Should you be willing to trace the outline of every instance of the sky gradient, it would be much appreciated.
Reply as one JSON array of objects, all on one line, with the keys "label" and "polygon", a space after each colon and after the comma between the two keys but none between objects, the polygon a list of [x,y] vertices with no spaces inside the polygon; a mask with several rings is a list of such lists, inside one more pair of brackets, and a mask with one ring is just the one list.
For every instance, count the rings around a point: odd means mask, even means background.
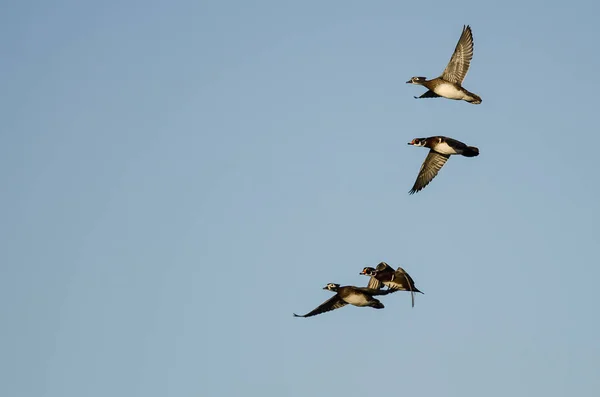
[{"label": "sky gradient", "polygon": [[[600,183],[597,173],[598,128],[599,6],[593,1],[500,3],[425,1],[419,3],[344,1],[118,1],[55,1],[4,1],[0,15],[0,140],[0,317],[0,395],[36,397],[175,396],[370,396],[376,389],[392,395],[477,397],[594,395],[600,387],[599,261]],[[322,289],[328,282],[364,286],[368,280],[359,271],[382,261],[406,269],[423,292],[412,309],[408,293],[381,297],[386,309],[347,307],[308,319],[292,317],[292,313],[307,313],[332,295]],[[437,77],[447,64],[465,23],[472,27],[476,49],[463,86],[483,98],[481,106],[442,99],[415,100],[425,89],[404,83],[412,76]],[[413,138],[444,134],[481,149],[478,158],[452,157],[429,186],[413,196],[408,195],[427,150],[406,145]]]}]

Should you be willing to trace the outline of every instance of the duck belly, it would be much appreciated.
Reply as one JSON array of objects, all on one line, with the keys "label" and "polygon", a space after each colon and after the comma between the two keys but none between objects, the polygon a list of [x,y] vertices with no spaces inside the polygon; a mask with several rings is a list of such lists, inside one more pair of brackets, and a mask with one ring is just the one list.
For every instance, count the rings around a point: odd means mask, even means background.
[{"label": "duck belly", "polygon": [[462,100],[466,98],[466,96],[464,92],[458,88],[451,84],[445,83],[439,85],[433,90],[436,94],[449,99]]},{"label": "duck belly", "polygon": [[368,297],[362,294],[353,294],[342,299],[346,302],[355,306],[368,306],[370,301],[371,301]]},{"label": "duck belly", "polygon": [[439,153],[442,154],[449,155],[458,154],[459,152],[454,148],[449,145],[445,142],[441,142],[436,145],[435,146],[434,150]]}]

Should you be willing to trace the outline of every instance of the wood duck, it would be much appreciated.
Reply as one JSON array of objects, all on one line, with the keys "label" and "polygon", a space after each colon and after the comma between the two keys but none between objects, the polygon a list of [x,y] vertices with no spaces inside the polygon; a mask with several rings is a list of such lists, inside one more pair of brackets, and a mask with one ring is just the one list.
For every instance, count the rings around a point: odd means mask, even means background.
[{"label": "wood duck", "polygon": [[457,140],[442,136],[436,136],[427,138],[414,138],[408,145],[431,148],[421,167],[417,178],[412,188],[408,193],[413,194],[423,189],[435,178],[439,171],[444,165],[451,155],[461,155],[467,157],[474,157],[479,155],[479,150],[477,147],[469,146]]},{"label": "wood duck", "polygon": [[483,101],[479,96],[466,90],[462,87],[462,83],[468,71],[473,54],[474,43],[470,26],[463,26],[463,30],[452,56],[442,75],[431,80],[427,80],[426,77],[412,77],[407,83],[425,86],[429,90],[418,98],[431,98],[442,97],[455,100],[463,100],[473,104],[479,104]]},{"label": "wood duck", "polygon": [[328,283],[323,289],[337,293],[332,297],[310,312],[304,315],[298,315],[294,313],[294,317],[309,317],[340,308],[349,304],[360,307],[369,306],[376,309],[381,309],[385,307],[381,302],[373,297],[373,295],[385,295],[391,292],[386,290],[382,291],[378,289],[364,288],[352,286],[341,286],[338,284],[332,283]]},{"label": "wood duck", "polygon": [[368,267],[363,268],[360,274],[362,275],[371,276],[367,287],[373,289],[381,289],[384,285],[388,288],[390,292],[403,291],[411,291],[412,307],[414,307],[414,293],[419,293],[424,294],[415,285],[414,281],[406,271],[401,267],[399,267],[395,270],[385,262],[380,262],[376,268]]}]

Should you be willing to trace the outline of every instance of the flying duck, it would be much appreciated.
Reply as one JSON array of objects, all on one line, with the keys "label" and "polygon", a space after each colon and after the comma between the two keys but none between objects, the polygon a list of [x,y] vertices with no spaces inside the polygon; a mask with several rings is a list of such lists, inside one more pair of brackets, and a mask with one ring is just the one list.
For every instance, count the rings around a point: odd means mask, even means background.
[{"label": "flying duck", "polygon": [[435,178],[439,171],[444,165],[451,155],[462,155],[466,157],[474,157],[479,155],[479,150],[477,147],[469,146],[457,140],[442,136],[436,136],[425,138],[414,138],[408,145],[431,148],[421,167],[417,178],[412,188],[409,192],[411,194],[418,192],[424,188]]},{"label": "flying duck", "polygon": [[411,291],[412,307],[414,307],[414,293],[424,293],[417,288],[416,287],[414,281],[406,271],[401,267],[399,267],[395,270],[385,262],[380,262],[376,268],[368,267],[363,268],[360,274],[362,275],[371,276],[367,288],[377,289],[381,289],[385,284],[390,292],[403,291]]},{"label": "flying duck", "polygon": [[427,80],[426,77],[412,77],[407,83],[425,86],[429,90],[418,98],[431,98],[442,97],[455,100],[464,100],[473,104],[479,104],[483,101],[479,96],[466,90],[462,87],[462,83],[468,71],[473,54],[474,43],[470,26],[463,26],[462,34],[459,39],[454,52],[442,75],[431,80]]},{"label": "flying duck", "polygon": [[294,313],[294,317],[309,317],[333,310],[340,308],[348,304],[360,307],[370,306],[376,309],[381,309],[385,307],[381,302],[373,297],[373,295],[385,295],[391,292],[386,290],[382,291],[378,289],[364,288],[352,286],[341,286],[338,284],[332,283],[328,283],[323,289],[337,293],[335,295],[310,312],[304,315],[298,315]]}]

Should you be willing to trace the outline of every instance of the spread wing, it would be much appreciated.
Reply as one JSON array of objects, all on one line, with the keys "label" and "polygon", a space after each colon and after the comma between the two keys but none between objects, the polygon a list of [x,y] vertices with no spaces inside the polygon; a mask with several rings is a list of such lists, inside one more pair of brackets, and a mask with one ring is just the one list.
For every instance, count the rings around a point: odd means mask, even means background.
[{"label": "spread wing", "polygon": [[421,167],[417,178],[412,188],[409,192],[409,194],[413,194],[420,191],[428,185],[437,175],[439,171],[447,161],[450,155],[446,155],[430,150],[426,158]]},{"label": "spread wing", "polygon": [[323,303],[319,306],[310,312],[304,315],[298,315],[294,313],[294,317],[309,317],[330,311],[340,308],[348,304],[344,301],[337,294],[331,298]]},{"label": "spread wing", "polygon": [[393,287],[395,290],[399,290],[410,291],[411,293],[412,307],[414,307],[414,292],[420,292],[414,285],[414,281],[406,271],[399,266],[394,275],[393,282],[394,283]]},{"label": "spread wing", "polygon": [[393,273],[393,268],[390,266],[385,262],[381,262],[376,266],[376,270],[379,272],[383,272],[392,271]]},{"label": "spread wing", "polygon": [[399,268],[399,270],[395,272],[392,278],[389,282],[386,282],[386,284],[390,290],[397,291],[414,291],[414,283],[410,278],[407,273]]},{"label": "spread wing", "polygon": [[444,80],[461,85],[468,71],[473,55],[474,44],[470,26],[467,25],[463,27],[462,33],[459,39],[454,52],[447,66],[441,76]]},{"label": "spread wing", "polygon": [[398,268],[396,271],[396,274],[402,273],[403,277],[410,286],[411,290],[415,292],[422,292],[418,290],[415,286],[414,280],[412,278],[403,268],[399,267]]},{"label": "spread wing", "polygon": [[371,276],[369,282],[367,286],[368,289],[373,289],[378,290],[382,288],[383,286],[383,284],[373,276]]},{"label": "spread wing", "polygon": [[418,97],[414,97],[415,99],[428,98],[436,98],[441,96],[439,95],[430,90],[429,90],[422,95]]}]

